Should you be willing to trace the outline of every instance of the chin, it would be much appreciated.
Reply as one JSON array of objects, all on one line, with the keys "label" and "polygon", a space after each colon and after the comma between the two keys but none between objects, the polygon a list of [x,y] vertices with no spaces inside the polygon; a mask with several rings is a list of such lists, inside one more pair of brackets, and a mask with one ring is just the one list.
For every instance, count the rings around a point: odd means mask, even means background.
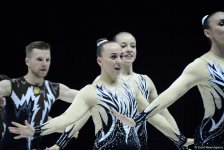
[{"label": "chin", "polygon": [[117,78],[120,74],[120,72],[121,71],[117,72],[115,76]]},{"label": "chin", "polygon": [[44,78],[48,75],[46,74],[42,74],[38,77],[43,78]]},{"label": "chin", "polygon": [[125,62],[129,63],[134,61],[134,58],[128,58],[130,59],[125,59]]}]

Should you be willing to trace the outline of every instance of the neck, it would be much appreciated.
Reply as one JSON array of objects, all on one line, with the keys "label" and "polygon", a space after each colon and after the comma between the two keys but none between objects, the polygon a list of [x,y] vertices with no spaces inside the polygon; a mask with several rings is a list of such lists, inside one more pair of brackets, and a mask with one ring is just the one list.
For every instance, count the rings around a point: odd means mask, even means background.
[{"label": "neck", "polygon": [[215,55],[221,58],[224,58],[224,47],[219,46],[221,47],[213,46],[212,47],[210,50],[210,52],[211,52]]},{"label": "neck", "polygon": [[122,75],[132,75],[133,73],[133,69],[132,64],[130,65],[124,65],[122,66],[122,70],[121,71]]},{"label": "neck", "polygon": [[118,78],[117,77],[113,79],[106,77],[102,75],[101,75],[99,80],[105,84],[108,85],[112,86],[117,84],[118,80]]},{"label": "neck", "polygon": [[24,76],[25,80],[29,83],[33,85],[35,85],[39,86],[43,84],[44,80],[45,79],[41,78],[28,74]]}]

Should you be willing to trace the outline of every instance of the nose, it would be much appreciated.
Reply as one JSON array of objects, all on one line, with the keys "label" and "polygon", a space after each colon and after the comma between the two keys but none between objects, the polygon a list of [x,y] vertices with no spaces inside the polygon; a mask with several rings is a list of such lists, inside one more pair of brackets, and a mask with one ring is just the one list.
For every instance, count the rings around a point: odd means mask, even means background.
[{"label": "nose", "polygon": [[133,48],[132,47],[128,45],[127,48],[127,52],[129,52],[133,51]]},{"label": "nose", "polygon": [[47,65],[48,61],[47,63],[47,60],[43,60],[42,63],[42,65]]},{"label": "nose", "polygon": [[120,57],[118,57],[117,63],[121,64],[120,63],[122,62],[122,58]]}]

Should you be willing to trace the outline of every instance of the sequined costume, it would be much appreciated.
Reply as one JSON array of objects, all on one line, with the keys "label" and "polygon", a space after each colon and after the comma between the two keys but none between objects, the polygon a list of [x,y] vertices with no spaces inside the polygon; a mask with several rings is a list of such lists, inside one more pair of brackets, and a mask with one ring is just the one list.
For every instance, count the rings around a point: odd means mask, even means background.
[{"label": "sequined costume", "polygon": [[208,78],[207,82],[203,83],[204,84],[198,86],[200,92],[202,96],[206,111],[213,112],[210,114],[205,116],[198,127],[195,133],[195,149],[202,149],[207,147],[207,149],[211,148],[216,149],[220,149],[220,148],[224,149],[224,60],[222,60],[217,57],[217,58],[209,52],[201,57],[200,57],[198,61],[204,61],[206,65],[206,68],[208,72]]},{"label": "sequined costume", "polygon": [[123,84],[123,87],[119,89],[111,90],[107,88],[106,88],[102,85],[97,85],[96,88],[98,98],[102,101],[105,102],[103,106],[107,112],[109,121],[107,125],[103,124],[103,126],[102,130],[97,133],[96,138],[94,145],[94,150],[105,150],[112,149],[116,150],[129,149],[137,150],[140,149],[141,145],[135,130],[135,128],[124,125],[118,120],[115,117],[111,112],[111,108],[113,108],[124,115],[128,116],[129,117],[134,117],[137,113],[137,104],[132,91],[128,88],[126,84]]},{"label": "sequined costume", "polygon": [[211,52],[207,52],[207,53],[196,59],[185,68],[183,72],[177,80],[166,90],[162,93],[143,111],[139,117],[134,120],[138,123],[141,119],[143,122],[145,118],[152,116],[165,107],[170,105],[183,95],[194,86],[197,86],[200,92],[203,101],[204,107],[204,116],[202,120],[195,133],[194,149],[224,149],[224,87],[224,61],[222,58],[215,55]]},{"label": "sequined costume", "polygon": [[30,150],[30,146],[32,145],[32,149],[34,148],[38,149],[40,145],[41,138],[34,138],[31,143],[31,139],[25,139],[15,140],[13,139],[14,135],[8,131],[7,127],[11,126],[11,121],[15,121],[23,124],[26,119],[32,126],[36,126],[41,124],[47,121],[49,112],[50,112],[52,106],[59,94],[59,84],[55,83],[45,80],[42,86],[35,86],[28,83],[23,76],[19,78],[13,79],[10,80],[12,89],[10,96],[6,97],[7,101],[5,108],[6,124],[6,131],[0,145],[0,150]]}]

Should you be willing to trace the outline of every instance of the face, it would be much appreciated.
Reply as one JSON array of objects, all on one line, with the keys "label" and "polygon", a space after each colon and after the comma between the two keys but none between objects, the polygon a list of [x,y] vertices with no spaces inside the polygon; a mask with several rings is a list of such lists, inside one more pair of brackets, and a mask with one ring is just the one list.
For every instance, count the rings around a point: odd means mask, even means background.
[{"label": "face", "polygon": [[224,46],[224,12],[220,12],[216,13],[209,18],[209,26],[210,28],[205,30],[205,35],[211,40],[213,44],[220,45]]},{"label": "face", "polygon": [[121,60],[123,55],[122,52],[120,45],[116,43],[108,43],[103,46],[102,57],[98,57],[97,60],[98,63],[101,67],[101,72],[107,75],[112,78],[119,76],[121,67]]},{"label": "face", "polygon": [[116,36],[116,42],[119,43],[122,49],[124,57],[122,58],[122,62],[125,64],[133,63],[135,61],[136,57],[136,41],[135,39],[131,34],[127,33],[120,33],[120,34]]},{"label": "face", "polygon": [[29,73],[30,73],[36,77],[40,78],[44,78],[47,74],[48,73],[51,61],[50,50],[43,50],[37,49],[33,49],[32,54],[31,52],[31,56],[30,58],[26,58],[26,63],[28,67]]}]

